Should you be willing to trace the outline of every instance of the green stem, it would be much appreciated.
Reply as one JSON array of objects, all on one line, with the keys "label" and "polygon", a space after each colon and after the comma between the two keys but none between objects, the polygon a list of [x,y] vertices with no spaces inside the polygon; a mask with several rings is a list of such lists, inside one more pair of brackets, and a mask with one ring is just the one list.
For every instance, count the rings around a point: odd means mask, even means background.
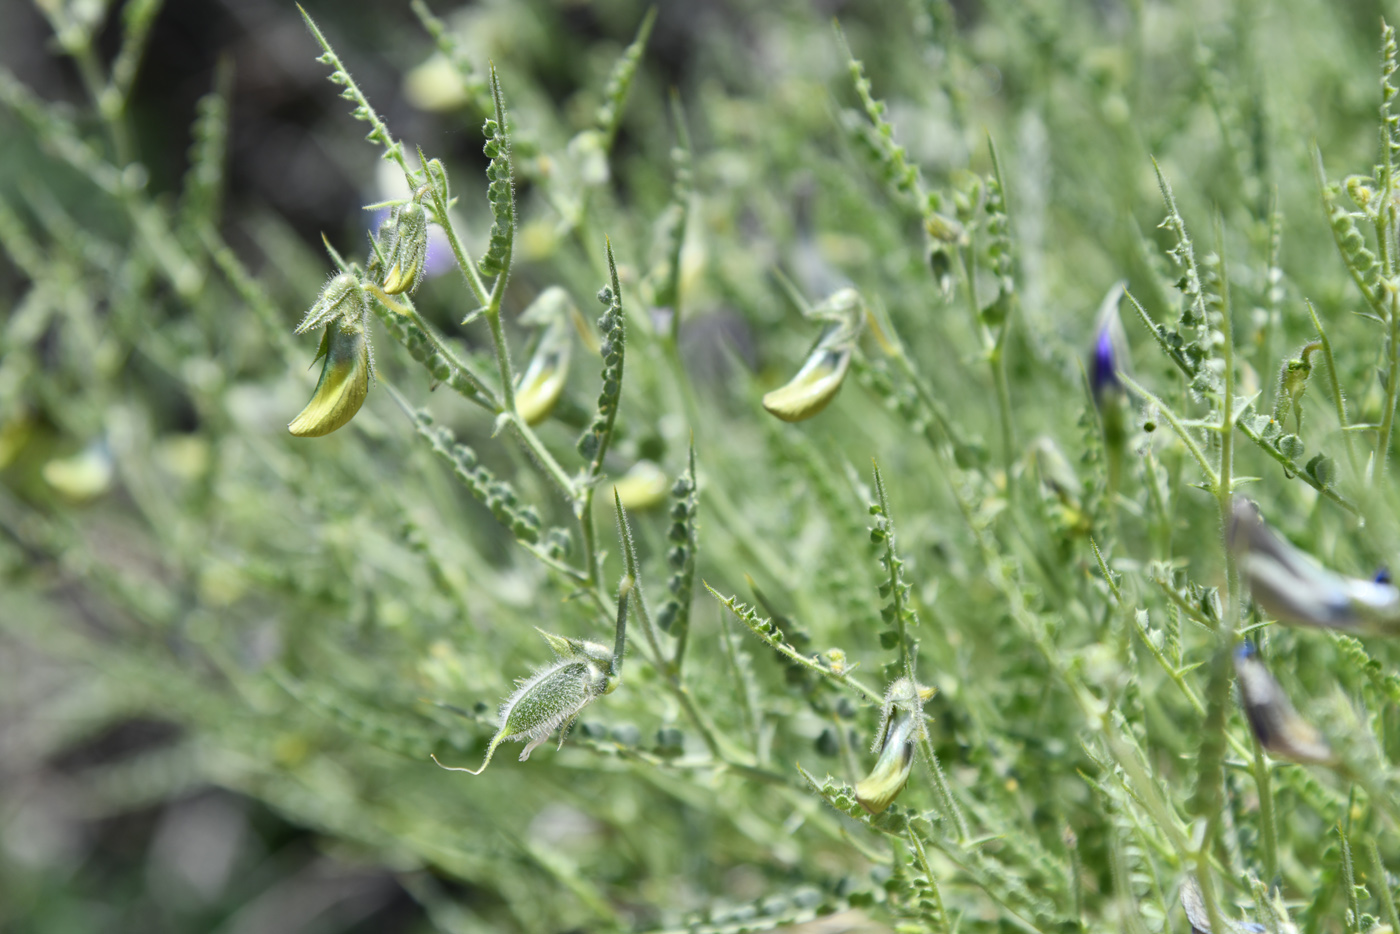
[{"label": "green stem", "polygon": [[[500,317],[499,298],[493,290],[491,301],[488,305],[486,315],[493,342],[498,372],[502,390],[501,401],[503,411],[511,416],[516,416],[514,377],[509,357],[509,349],[504,335]],[[504,279],[504,272],[497,279],[498,284]]]},{"label": "green stem", "polygon": [[926,878],[935,908],[942,930],[948,930],[948,919],[936,877],[928,860],[927,854],[922,841],[914,830],[912,826],[906,826],[907,833],[905,838],[911,842],[920,867]]},{"label": "green stem", "polygon": [[437,222],[447,238],[457,264],[480,309],[486,309],[490,303],[490,296],[481,279],[474,262],[462,247],[448,211],[448,190],[445,172],[434,159],[428,166],[428,173],[434,182],[431,193]]},{"label": "green stem", "polygon": [[1352,432],[1348,430],[1349,426],[1345,400],[1340,387],[1339,378],[1330,340],[1323,327],[1311,301],[1307,301],[1306,305],[1320,341],[1327,367],[1328,377],[1340,428],[1346,445],[1349,462],[1354,475],[1358,473],[1358,468]]},{"label": "green stem", "polygon": [[1264,868],[1266,877],[1272,886],[1279,878],[1280,870],[1278,850],[1278,838],[1272,789],[1271,774],[1261,746],[1256,737],[1253,741],[1252,769],[1259,797],[1260,811],[1260,822],[1263,828],[1264,856]]},{"label": "green stem", "polygon": [[1391,887],[1388,881],[1388,876],[1374,838],[1367,837],[1366,846],[1376,886],[1380,889],[1379,899],[1383,915],[1393,932],[1400,932],[1400,915],[1398,915]]},{"label": "green stem", "polygon": [[1388,364],[1384,415],[1376,450],[1377,467],[1372,476],[1372,484],[1384,479],[1387,472],[1392,433],[1398,393],[1400,393],[1400,293],[1392,280],[1386,279],[1382,287],[1387,292],[1386,313],[1388,328],[1388,346],[1387,350]]},{"label": "green stem", "polygon": [[1119,373],[1120,378],[1126,386],[1158,409],[1201,468],[1206,477],[1207,483],[1212,490],[1218,489],[1220,481],[1218,472],[1212,467],[1197,443],[1191,436],[1186,428],[1167,404],[1150,391],[1143,387],[1125,373]]}]

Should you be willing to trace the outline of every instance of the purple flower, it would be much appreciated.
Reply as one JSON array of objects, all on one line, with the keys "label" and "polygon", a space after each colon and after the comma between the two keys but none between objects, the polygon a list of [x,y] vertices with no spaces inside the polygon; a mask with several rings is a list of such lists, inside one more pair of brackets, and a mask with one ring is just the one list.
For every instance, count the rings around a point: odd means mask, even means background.
[{"label": "purple flower", "polygon": [[1100,306],[1096,319],[1094,342],[1089,366],[1091,387],[1095,401],[1101,403],[1105,393],[1121,391],[1123,385],[1119,375],[1127,370],[1128,360],[1126,339],[1118,313],[1118,303],[1125,291],[1125,282],[1119,281],[1111,287]]}]

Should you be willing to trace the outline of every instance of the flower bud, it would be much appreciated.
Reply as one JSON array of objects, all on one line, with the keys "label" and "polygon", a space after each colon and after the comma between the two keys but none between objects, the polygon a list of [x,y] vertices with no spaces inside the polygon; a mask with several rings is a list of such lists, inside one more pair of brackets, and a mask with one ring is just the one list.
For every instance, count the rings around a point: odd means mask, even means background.
[{"label": "flower bud", "polygon": [[392,229],[392,238],[386,260],[386,270],[381,288],[387,294],[412,293],[421,279],[428,248],[427,211],[416,201],[411,201],[397,210]]},{"label": "flower bud", "polygon": [[856,800],[871,814],[882,814],[900,793],[907,781],[914,760],[914,743],[924,734],[922,703],[932,696],[933,689],[921,686],[906,678],[900,678],[891,684],[884,698],[881,723],[871,750],[878,753],[878,759],[870,774],[855,785]]},{"label": "flower bud", "polygon": [[801,368],[787,384],[766,394],[761,401],[765,409],[783,421],[796,422],[815,416],[827,406],[840,389],[864,321],[864,302],[854,289],[846,288],[838,291],[813,310],[810,317],[831,322]]},{"label": "flower bud", "polygon": [[346,424],[358,411],[367,395],[372,367],[369,347],[362,319],[342,320],[327,325],[317,358],[325,357],[322,371],[311,400],[288,426],[289,433],[301,437],[318,437],[331,433]]},{"label": "flower bud", "polygon": [[1090,363],[1090,382],[1095,401],[1101,406],[1106,393],[1118,393],[1122,391],[1121,373],[1126,371],[1128,360],[1128,354],[1126,338],[1118,311],[1118,305],[1124,293],[1126,283],[1119,281],[1112,286],[1101,304],[1096,317],[1094,340]]},{"label": "flower bud", "polygon": [[1246,641],[1236,650],[1235,663],[1241,702],[1252,731],[1261,746],[1273,756],[1299,763],[1328,764],[1335,761],[1335,756],[1320,732],[1298,714],[1281,687],[1260,660],[1256,648]]},{"label": "flower bud", "polygon": [[331,278],[323,288],[318,300],[305,315],[294,332],[299,335],[325,326],[338,319],[360,323],[368,314],[368,303],[357,279],[349,273],[341,273]]},{"label": "flower bud", "polygon": [[1400,630],[1400,590],[1390,584],[1367,579],[1344,577],[1321,566],[1312,558],[1277,536],[1264,522],[1255,503],[1241,497],[1235,501],[1228,539],[1229,546],[1236,553],[1243,578],[1247,581],[1256,602],[1279,621],[1353,632],[1395,633]]}]

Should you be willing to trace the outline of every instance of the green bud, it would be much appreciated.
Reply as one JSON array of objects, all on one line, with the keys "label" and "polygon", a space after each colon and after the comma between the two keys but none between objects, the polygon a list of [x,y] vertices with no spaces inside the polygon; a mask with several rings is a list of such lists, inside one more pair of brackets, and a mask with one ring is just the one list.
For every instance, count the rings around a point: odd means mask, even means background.
[{"label": "green bud", "polygon": [[357,279],[349,273],[341,273],[331,278],[323,288],[318,300],[305,315],[294,332],[299,335],[325,326],[338,319],[360,323],[369,314],[368,303]]},{"label": "green bud", "polygon": [[398,209],[392,229],[392,238],[389,244],[382,290],[390,295],[413,291],[420,282],[427,252],[428,235],[426,210],[417,201],[413,201]]}]

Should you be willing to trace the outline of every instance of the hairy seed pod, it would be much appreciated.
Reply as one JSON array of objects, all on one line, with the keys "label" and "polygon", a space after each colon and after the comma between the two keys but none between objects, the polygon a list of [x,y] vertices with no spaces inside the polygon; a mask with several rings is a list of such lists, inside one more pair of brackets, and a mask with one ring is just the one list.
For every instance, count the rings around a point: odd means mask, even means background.
[{"label": "hairy seed pod", "polygon": [[841,387],[865,318],[863,300],[854,289],[847,288],[838,291],[812,310],[811,317],[831,322],[798,373],[785,385],[766,394],[761,401],[765,409],[780,419],[790,422],[802,421],[819,413],[829,404]]},{"label": "hairy seed pod", "polygon": [[340,320],[327,326],[317,358],[325,357],[322,371],[311,400],[288,426],[289,433],[301,437],[319,437],[330,433],[345,425],[357,413],[367,396],[372,368],[368,341],[362,319],[350,321]]},{"label": "hairy seed pod", "polygon": [[1261,661],[1252,643],[1244,642],[1236,649],[1235,664],[1241,702],[1252,731],[1262,747],[1275,757],[1306,764],[1329,764],[1335,761],[1335,756],[1321,733],[1298,714],[1286,694]]},{"label": "hairy seed pod", "polygon": [[1234,504],[1228,542],[1238,557],[1240,570],[1258,604],[1279,621],[1352,632],[1388,634],[1400,633],[1400,588],[1368,579],[1345,577],[1323,567],[1312,558],[1277,536],[1264,522],[1255,503],[1240,497]]},{"label": "hairy seed pod", "polygon": [[555,661],[537,670],[530,678],[520,681],[516,690],[500,705],[498,729],[490,742],[481,766],[476,769],[441,766],[447,770],[479,775],[489,764],[500,743],[510,740],[527,742],[519,758],[525,762],[533,750],[558,729],[561,744],[570,727],[582,709],[597,697],[611,693],[619,684],[622,657],[625,650],[625,626],[631,579],[626,577],[619,588],[616,641],[612,649],[598,643],[570,638],[538,630],[555,654]]}]

